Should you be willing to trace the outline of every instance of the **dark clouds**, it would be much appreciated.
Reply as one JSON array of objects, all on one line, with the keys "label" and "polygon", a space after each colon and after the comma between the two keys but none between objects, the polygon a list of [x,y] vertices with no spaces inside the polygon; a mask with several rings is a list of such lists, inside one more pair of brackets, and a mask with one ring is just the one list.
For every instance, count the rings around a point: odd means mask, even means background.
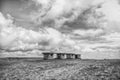
[{"label": "dark clouds", "polygon": [[0,11],[6,16],[8,14],[9,14],[15,18],[15,23],[19,26],[25,27],[25,28],[29,29],[29,26],[31,29],[31,26],[37,26],[31,21],[30,16],[30,14],[33,12],[38,10],[38,8],[35,3],[30,0],[1,0],[0,4],[1,3],[2,4],[0,8]]}]

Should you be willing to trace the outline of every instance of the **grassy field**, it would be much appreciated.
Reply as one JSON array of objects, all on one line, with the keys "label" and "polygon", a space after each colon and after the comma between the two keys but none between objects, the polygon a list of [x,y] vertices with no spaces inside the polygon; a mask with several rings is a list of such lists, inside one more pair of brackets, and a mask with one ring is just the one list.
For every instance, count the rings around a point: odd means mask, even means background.
[{"label": "grassy field", "polygon": [[0,59],[0,80],[120,80],[120,60],[42,60],[38,58],[36,59],[32,58],[26,59],[25,58],[21,59],[9,59],[5,58],[7,59]]}]

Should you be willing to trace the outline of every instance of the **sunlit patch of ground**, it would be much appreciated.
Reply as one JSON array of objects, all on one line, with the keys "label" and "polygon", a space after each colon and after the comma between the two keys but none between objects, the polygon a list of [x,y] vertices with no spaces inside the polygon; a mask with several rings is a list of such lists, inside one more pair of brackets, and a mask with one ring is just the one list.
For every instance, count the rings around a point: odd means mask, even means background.
[{"label": "sunlit patch of ground", "polygon": [[20,60],[14,59],[9,60],[7,59],[0,59],[0,80],[120,80],[120,60],[47,60],[31,59],[18,59]]}]

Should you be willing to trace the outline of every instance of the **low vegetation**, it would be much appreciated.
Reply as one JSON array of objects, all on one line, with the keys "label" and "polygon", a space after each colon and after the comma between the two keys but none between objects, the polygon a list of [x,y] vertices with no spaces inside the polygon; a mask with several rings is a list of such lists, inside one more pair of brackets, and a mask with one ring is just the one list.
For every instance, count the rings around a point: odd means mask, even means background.
[{"label": "low vegetation", "polygon": [[0,59],[0,80],[120,80],[120,60],[38,60],[34,59],[30,60],[26,59],[22,59],[16,60],[18,59],[8,60]]}]

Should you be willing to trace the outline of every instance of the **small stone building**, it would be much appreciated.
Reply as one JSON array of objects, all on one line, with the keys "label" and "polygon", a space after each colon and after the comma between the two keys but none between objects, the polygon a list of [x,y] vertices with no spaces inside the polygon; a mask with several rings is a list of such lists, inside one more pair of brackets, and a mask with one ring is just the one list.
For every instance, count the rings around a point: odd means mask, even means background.
[{"label": "small stone building", "polygon": [[67,53],[57,53],[53,52],[55,53],[51,52],[43,52],[42,55],[43,53],[43,58],[46,59],[81,59],[81,55],[79,54]]}]

